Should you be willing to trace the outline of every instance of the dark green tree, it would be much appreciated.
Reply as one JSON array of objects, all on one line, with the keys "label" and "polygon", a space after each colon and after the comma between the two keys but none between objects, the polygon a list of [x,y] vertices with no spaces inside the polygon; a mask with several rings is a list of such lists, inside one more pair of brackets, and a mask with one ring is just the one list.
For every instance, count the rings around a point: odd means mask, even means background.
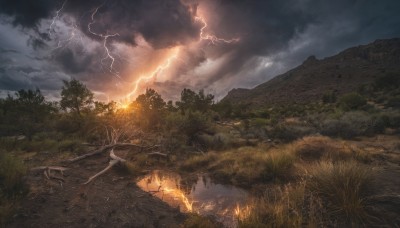
[{"label": "dark green tree", "polygon": [[60,105],[63,110],[67,110],[81,116],[83,110],[90,110],[93,103],[93,93],[82,83],[75,79],[69,81],[63,80],[64,85],[62,88]]},{"label": "dark green tree", "polygon": [[57,110],[51,103],[47,102],[39,89],[34,90],[20,90],[15,93],[15,98],[9,95],[8,97],[0,102],[2,111],[1,114],[1,132],[3,135],[14,134],[24,134],[30,141],[33,135],[38,132],[50,127],[47,123],[51,114]]},{"label": "dark green tree", "polygon": [[163,117],[163,113],[165,109],[166,105],[165,101],[162,99],[161,95],[157,93],[154,89],[149,88],[148,90],[147,88],[145,94],[142,94],[138,96],[135,102],[138,107],[139,118],[145,120],[144,124],[146,128],[152,128],[157,126],[161,121]]},{"label": "dark green tree", "polygon": [[205,95],[204,90],[200,90],[197,95],[194,91],[185,88],[181,93],[181,97],[180,101],[177,101],[176,104],[183,114],[187,111],[196,111],[205,112],[210,109],[213,103],[214,95],[210,94]]}]

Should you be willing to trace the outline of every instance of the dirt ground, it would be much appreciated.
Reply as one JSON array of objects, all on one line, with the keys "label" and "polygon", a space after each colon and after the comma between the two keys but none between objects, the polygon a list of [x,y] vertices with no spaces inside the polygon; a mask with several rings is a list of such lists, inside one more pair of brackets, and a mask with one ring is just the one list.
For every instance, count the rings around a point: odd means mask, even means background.
[{"label": "dirt ground", "polygon": [[[109,161],[108,154],[103,154],[68,165],[69,170],[65,171],[65,182],[61,184],[58,180],[48,180],[42,172],[30,173],[26,179],[30,187],[30,192],[25,201],[21,204],[19,212],[14,216],[13,220],[7,227],[99,227],[180,227],[187,216],[179,212],[179,208],[172,208],[157,198],[137,187],[133,176],[115,167],[86,186],[82,185],[87,179],[107,166]],[[386,227],[400,227],[400,136],[386,136],[382,135],[346,142],[369,153],[371,159],[366,163],[376,171],[377,196],[370,200],[370,209],[372,213],[380,216],[376,218],[376,224],[392,224]],[[31,156],[34,161],[29,162],[39,165],[47,164],[57,165],[57,159],[49,160],[37,154]]]},{"label": "dirt ground", "polygon": [[107,173],[99,177],[91,183],[86,186],[82,185],[88,178],[103,169],[108,165],[108,158],[106,153],[95,157],[89,158],[68,166],[69,170],[65,171],[65,182],[61,185],[59,180],[48,180],[42,172],[29,174],[27,181],[30,186],[30,192],[27,198],[22,204],[18,214],[14,216],[13,221],[6,227],[59,227],[150,227],[179,227],[185,218],[185,215],[179,212],[179,208],[172,208],[165,203],[150,194],[143,191],[136,185],[133,177],[115,167]]}]

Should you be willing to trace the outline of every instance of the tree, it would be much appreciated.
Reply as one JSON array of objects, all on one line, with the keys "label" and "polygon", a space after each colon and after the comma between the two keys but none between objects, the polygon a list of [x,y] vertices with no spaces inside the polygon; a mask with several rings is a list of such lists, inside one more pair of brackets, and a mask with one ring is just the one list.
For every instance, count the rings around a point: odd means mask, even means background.
[{"label": "tree", "polygon": [[1,105],[1,135],[16,134],[23,134],[30,140],[35,133],[45,128],[50,115],[56,111],[52,104],[46,101],[40,90],[36,89],[37,90],[20,90],[15,93],[15,98],[9,95],[6,99],[0,101]]},{"label": "tree", "polygon": [[63,80],[64,85],[61,92],[61,100],[60,105],[63,110],[69,110],[75,113],[79,116],[81,116],[81,112],[86,109],[90,109],[93,102],[93,94],[86,86],[76,79],[73,79],[69,81]]},{"label": "tree", "polygon": [[138,107],[138,111],[140,115],[140,118],[146,120],[146,127],[155,126],[159,123],[162,117],[162,114],[165,109],[166,104],[164,100],[162,99],[161,95],[156,92],[155,90],[151,89],[146,89],[146,93],[138,96],[135,102]]},{"label": "tree", "polygon": [[187,111],[196,111],[205,112],[210,109],[210,108],[213,103],[214,95],[210,94],[205,95],[204,90],[200,90],[197,95],[194,91],[184,88],[182,92],[181,93],[181,97],[180,101],[177,101],[176,104],[178,106],[182,113],[184,113]]}]

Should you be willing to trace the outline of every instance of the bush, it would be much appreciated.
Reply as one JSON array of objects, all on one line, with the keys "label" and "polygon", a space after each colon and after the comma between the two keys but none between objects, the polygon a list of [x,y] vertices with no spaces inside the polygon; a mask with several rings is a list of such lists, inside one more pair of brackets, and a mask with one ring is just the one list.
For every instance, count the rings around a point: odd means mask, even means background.
[{"label": "bush", "polygon": [[304,125],[305,124],[291,123],[280,123],[275,126],[272,130],[268,132],[269,136],[273,138],[279,139],[286,142],[292,141],[305,136],[308,135],[313,134],[317,131],[312,126]]},{"label": "bush", "polygon": [[0,226],[4,226],[8,219],[11,217],[16,206],[16,202],[27,193],[27,188],[23,180],[23,178],[26,172],[26,168],[21,161],[9,155],[4,153],[4,151],[0,151]]},{"label": "bush", "polygon": [[218,133],[214,135],[202,134],[198,135],[197,140],[204,148],[204,149],[209,150],[209,149],[218,150],[228,149],[232,147],[233,145],[233,141],[230,135],[225,133]]},{"label": "bush", "polygon": [[338,103],[340,108],[346,111],[359,109],[365,105],[366,105],[367,102],[366,99],[359,94],[357,93],[348,93],[350,94],[346,94],[341,97],[340,98]]},{"label": "bush", "polygon": [[320,130],[321,134],[328,136],[341,137],[346,139],[350,139],[358,136],[367,135],[371,135],[375,133],[380,130],[379,127],[380,122],[376,124],[376,121],[369,115],[363,112],[348,112],[343,115],[338,119],[329,119],[325,120],[321,123]]},{"label": "bush", "polygon": [[209,131],[212,125],[209,117],[206,113],[202,113],[197,111],[193,112],[187,112],[183,115],[179,113],[170,113],[166,118],[166,122],[165,126],[167,131],[185,135],[188,139],[188,143],[192,142],[195,140],[199,133],[205,132]]}]

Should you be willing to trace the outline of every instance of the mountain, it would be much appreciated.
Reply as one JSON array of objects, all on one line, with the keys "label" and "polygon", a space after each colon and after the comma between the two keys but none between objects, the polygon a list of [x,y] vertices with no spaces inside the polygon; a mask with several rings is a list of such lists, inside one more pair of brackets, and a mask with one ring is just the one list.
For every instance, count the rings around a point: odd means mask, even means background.
[{"label": "mountain", "polygon": [[394,39],[378,40],[367,45],[363,45],[347,49],[334,56],[319,60],[312,56],[308,58],[299,66],[264,83],[259,85],[252,89],[244,89],[240,88],[231,90],[222,101],[228,101],[234,104],[243,103],[255,106],[275,104],[304,103],[319,101],[326,92],[333,92],[338,95],[358,90],[361,85],[371,83],[377,78],[389,73],[400,73],[400,37]]}]

